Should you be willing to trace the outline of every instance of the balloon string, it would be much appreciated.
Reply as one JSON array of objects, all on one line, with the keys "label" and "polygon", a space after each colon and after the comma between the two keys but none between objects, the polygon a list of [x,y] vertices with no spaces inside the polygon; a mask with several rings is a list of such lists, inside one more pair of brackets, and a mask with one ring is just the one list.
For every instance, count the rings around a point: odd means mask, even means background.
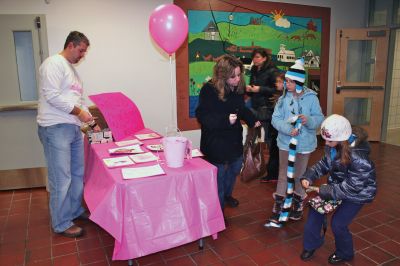
[{"label": "balloon string", "polygon": [[174,93],[173,75],[172,59],[172,55],[169,55],[170,65],[170,74],[171,92],[171,101],[172,107],[171,122],[171,126],[174,127],[176,122],[175,116],[176,112],[175,109],[176,107]]}]

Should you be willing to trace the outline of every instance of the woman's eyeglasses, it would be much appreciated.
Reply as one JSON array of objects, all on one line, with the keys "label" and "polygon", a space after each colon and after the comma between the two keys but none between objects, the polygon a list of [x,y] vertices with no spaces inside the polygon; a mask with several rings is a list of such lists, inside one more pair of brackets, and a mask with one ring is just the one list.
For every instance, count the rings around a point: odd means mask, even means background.
[{"label": "woman's eyeglasses", "polygon": [[286,83],[295,83],[295,81],[290,79],[285,79]]}]

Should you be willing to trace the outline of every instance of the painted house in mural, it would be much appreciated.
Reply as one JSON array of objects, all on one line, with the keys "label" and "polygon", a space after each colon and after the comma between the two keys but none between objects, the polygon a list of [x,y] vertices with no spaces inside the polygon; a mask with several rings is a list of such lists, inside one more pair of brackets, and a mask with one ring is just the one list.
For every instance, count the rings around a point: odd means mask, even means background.
[{"label": "painted house in mural", "polygon": [[280,49],[277,55],[277,60],[283,62],[295,62],[296,59],[295,52],[290,50],[286,50],[286,45],[284,44],[280,44]]},{"label": "painted house in mural", "polygon": [[320,67],[320,57],[316,55],[315,56],[312,50],[307,51],[307,50],[303,53],[302,57],[303,56],[305,63],[305,67],[318,68]]},{"label": "painted house in mural", "polygon": [[204,28],[203,33],[204,31],[204,39],[207,40],[220,40],[220,38],[218,30],[214,22],[212,21],[210,21],[208,25]]}]

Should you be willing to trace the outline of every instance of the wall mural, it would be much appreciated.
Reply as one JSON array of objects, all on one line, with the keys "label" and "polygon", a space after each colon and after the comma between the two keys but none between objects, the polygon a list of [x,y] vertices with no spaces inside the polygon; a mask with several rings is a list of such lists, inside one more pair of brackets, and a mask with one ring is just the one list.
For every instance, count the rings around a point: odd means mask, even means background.
[{"label": "wall mural", "polygon": [[246,1],[232,0],[228,2],[223,0],[197,1],[178,0],[174,3],[182,8],[187,13],[189,24],[189,31],[187,44],[180,48],[176,53],[177,70],[178,127],[182,130],[194,129],[199,128],[195,118],[195,112],[198,102],[198,96],[204,83],[211,79],[213,67],[217,59],[224,54],[231,54],[241,59],[245,65],[247,82],[249,78],[249,71],[251,67],[251,54],[253,49],[261,47],[267,49],[271,56],[272,60],[278,68],[285,70],[292,65],[299,56],[304,58],[308,79],[305,84],[318,93],[323,110],[326,111],[326,100],[329,42],[329,31],[330,9],[326,8],[270,2],[248,0]]},{"label": "wall mural", "polygon": [[[321,19],[286,16],[283,10],[275,10],[268,14],[229,12],[217,12],[189,10],[188,14],[189,26],[188,46],[189,74],[189,114],[191,118],[195,117],[195,109],[198,103],[198,97],[202,85],[211,78],[214,63],[222,54],[231,54],[243,59],[246,69],[250,70],[251,56],[253,49],[261,47],[267,49],[272,57],[272,61],[281,69],[285,70],[292,65],[297,58],[304,57],[306,69],[310,68],[319,69],[319,64],[321,57]],[[314,89],[319,91],[319,87],[315,84]]]}]

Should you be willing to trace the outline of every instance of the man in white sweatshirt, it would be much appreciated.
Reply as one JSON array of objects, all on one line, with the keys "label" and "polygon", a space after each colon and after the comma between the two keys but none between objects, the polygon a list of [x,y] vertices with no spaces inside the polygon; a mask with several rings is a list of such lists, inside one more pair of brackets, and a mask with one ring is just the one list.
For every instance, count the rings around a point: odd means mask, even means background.
[{"label": "man in white sweatshirt", "polygon": [[80,128],[82,122],[88,124],[96,131],[100,130],[83,102],[83,89],[82,82],[73,65],[79,62],[84,56],[90,43],[87,37],[82,33],[73,30],[67,37],[63,51],[46,59],[39,69],[40,79],[39,103],[37,120],[38,124],[38,134],[43,146],[48,168],[48,178],[50,193],[50,199],[49,206],[53,231],[68,237],[78,237],[83,235],[83,229],[74,224],[73,219],[88,219],[88,214],[82,206],[84,163],[83,137]]}]

